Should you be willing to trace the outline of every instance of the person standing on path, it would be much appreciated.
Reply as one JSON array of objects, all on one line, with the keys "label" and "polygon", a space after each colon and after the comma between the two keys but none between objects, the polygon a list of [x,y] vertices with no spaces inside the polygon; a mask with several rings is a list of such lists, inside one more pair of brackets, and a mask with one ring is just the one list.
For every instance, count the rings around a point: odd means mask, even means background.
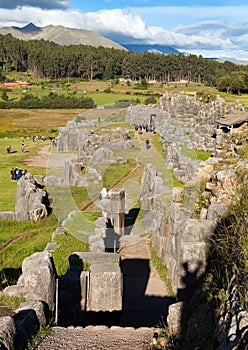
[{"label": "person standing on path", "polygon": [[23,139],[22,141],[22,153],[24,153],[25,149],[25,144]]},{"label": "person standing on path", "polygon": [[150,146],[151,148],[150,143],[148,138],[145,142],[146,146],[146,150],[149,150]]}]

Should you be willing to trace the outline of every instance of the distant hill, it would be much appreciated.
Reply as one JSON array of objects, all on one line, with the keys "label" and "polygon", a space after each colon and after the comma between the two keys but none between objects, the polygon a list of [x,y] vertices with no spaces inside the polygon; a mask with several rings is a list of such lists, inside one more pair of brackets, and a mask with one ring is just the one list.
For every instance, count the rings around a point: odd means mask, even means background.
[{"label": "distant hill", "polygon": [[49,25],[45,27],[38,27],[31,23],[26,26],[21,28],[13,26],[9,27],[0,28],[0,34],[6,35],[10,33],[13,37],[24,40],[41,40],[50,41],[62,46],[65,45],[87,45],[95,47],[101,46],[107,48],[113,48],[121,50],[126,50],[124,47],[117,43],[98,34],[98,33],[81,29],[68,28],[63,26],[57,26]]},{"label": "distant hill", "polygon": [[148,44],[124,44],[123,46],[126,48],[130,51],[138,53],[151,52],[157,53],[160,54],[179,54],[180,52],[174,48],[170,46],[167,46],[155,44],[154,45]]}]

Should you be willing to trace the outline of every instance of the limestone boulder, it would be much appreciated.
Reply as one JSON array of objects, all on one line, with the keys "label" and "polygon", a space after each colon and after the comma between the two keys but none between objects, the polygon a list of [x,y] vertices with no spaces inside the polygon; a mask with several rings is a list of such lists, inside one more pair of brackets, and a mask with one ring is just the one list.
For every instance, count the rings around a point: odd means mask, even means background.
[{"label": "limestone boulder", "polygon": [[6,316],[4,317],[0,317],[0,349],[15,350],[14,337],[15,339],[16,333],[16,328],[15,323],[12,317]]},{"label": "limestone boulder", "polygon": [[36,221],[48,215],[47,200],[47,192],[40,188],[40,187],[36,182],[34,178],[31,174],[27,173],[27,174],[21,177],[18,181],[16,189],[16,196],[15,211],[16,221],[22,221],[29,220]]},{"label": "limestone boulder", "polygon": [[4,211],[0,212],[0,220],[15,220],[15,213],[11,211]]},{"label": "limestone boulder", "polygon": [[49,251],[44,251],[35,253],[25,259],[24,260],[22,266],[22,274],[18,280],[17,285],[4,288],[4,293],[8,295],[12,295],[21,296],[25,297],[28,301],[42,301],[46,303],[51,311],[54,309],[55,281],[56,277],[56,273],[52,257]]}]

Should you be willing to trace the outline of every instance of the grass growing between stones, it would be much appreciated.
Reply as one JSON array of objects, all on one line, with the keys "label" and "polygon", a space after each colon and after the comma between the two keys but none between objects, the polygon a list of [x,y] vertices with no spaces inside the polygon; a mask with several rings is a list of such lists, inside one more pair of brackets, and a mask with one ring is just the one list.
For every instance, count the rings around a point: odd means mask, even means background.
[{"label": "grass growing between stones", "polygon": [[198,150],[194,148],[195,149],[190,149],[186,146],[181,146],[183,147],[180,147],[181,154],[184,155],[184,156],[194,160],[200,160],[204,161],[208,159],[212,154],[212,152],[202,151]]},{"label": "grass growing between stones", "polygon": [[161,279],[165,284],[167,288],[168,296],[174,297],[174,293],[172,289],[171,283],[168,277],[168,272],[167,267],[163,264],[162,259],[158,257],[156,253],[151,244],[150,243],[151,263],[154,268],[155,268],[159,275]]},{"label": "grass growing between stones", "polygon": [[31,338],[28,342],[26,349],[30,349],[31,350],[36,348],[46,336],[50,335],[52,331],[50,323],[49,325],[40,327],[39,331],[38,332],[35,336],[31,337]]},{"label": "grass growing between stones", "polygon": [[21,303],[22,303],[26,300],[24,298],[13,296],[11,297],[0,292],[0,307],[9,307],[7,308],[15,309],[19,307]]}]

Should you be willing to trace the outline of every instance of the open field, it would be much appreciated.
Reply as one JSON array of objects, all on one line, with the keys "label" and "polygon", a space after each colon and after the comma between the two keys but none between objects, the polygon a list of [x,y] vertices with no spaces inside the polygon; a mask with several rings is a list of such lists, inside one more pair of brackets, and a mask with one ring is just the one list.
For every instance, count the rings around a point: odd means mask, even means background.
[{"label": "open field", "polygon": [[6,110],[4,109],[0,109],[0,137],[19,137],[37,135],[43,135],[47,137],[52,133],[56,133],[59,127],[66,125],[67,121],[72,119],[83,112],[82,110],[66,110],[60,109],[56,110],[50,109],[37,110],[33,109],[10,109]]},{"label": "open field", "polygon": [[[238,98],[248,109],[248,94],[243,94],[239,95],[227,94],[224,92],[220,92],[214,87],[196,83],[164,82],[160,82],[148,84],[147,89],[138,88],[137,82],[128,82],[116,80],[117,79],[102,81],[85,81],[79,78],[72,79],[68,78],[61,81],[49,81],[48,79],[34,78],[31,73],[27,72],[8,72],[6,75],[9,80],[19,80],[28,82],[31,85],[26,89],[17,89],[7,90],[9,100],[16,100],[26,93],[31,93],[35,96],[43,97],[52,92],[65,95],[74,94],[90,97],[93,99],[96,105],[109,104],[122,100],[134,101],[138,98],[143,104],[148,95],[154,95],[157,100],[167,91],[171,96],[181,94],[186,94],[190,96],[202,96],[203,100],[209,94],[213,100],[218,94],[226,100],[227,104],[235,102]],[[108,89],[108,93],[104,92]]]}]

